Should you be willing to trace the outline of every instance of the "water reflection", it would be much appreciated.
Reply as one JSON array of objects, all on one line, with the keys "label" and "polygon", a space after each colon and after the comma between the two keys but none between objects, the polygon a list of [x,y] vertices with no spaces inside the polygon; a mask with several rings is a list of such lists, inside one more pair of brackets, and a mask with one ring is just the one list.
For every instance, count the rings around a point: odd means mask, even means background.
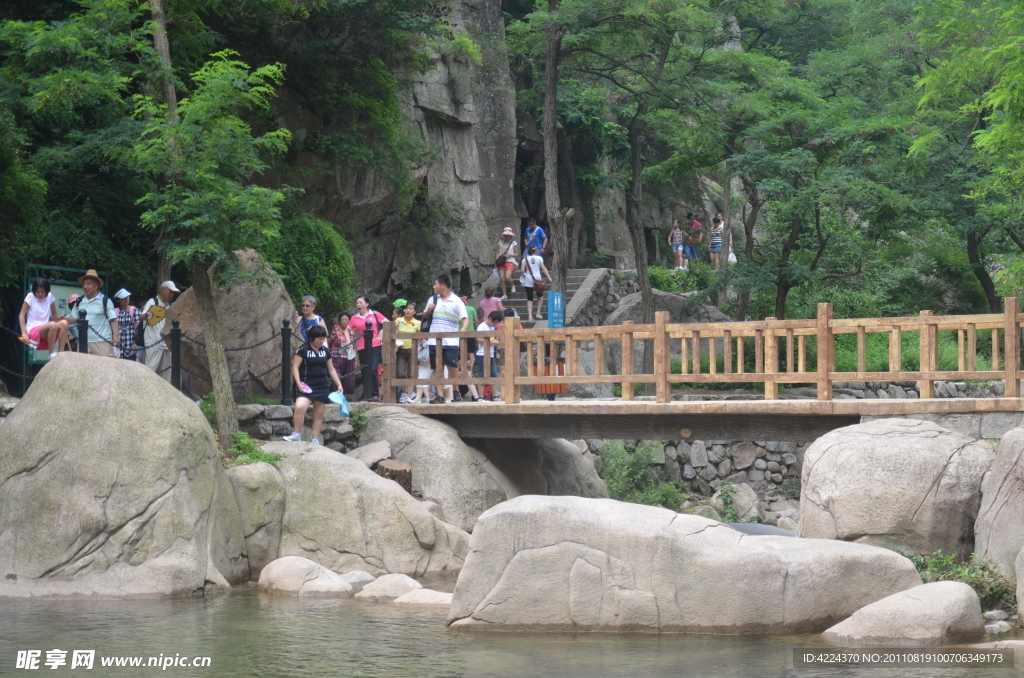
[{"label": "water reflection", "polygon": [[[626,634],[549,634],[454,632],[446,630],[444,612],[407,610],[349,600],[300,600],[260,596],[252,588],[213,598],[140,601],[17,601],[0,603],[0,675],[33,675],[14,669],[17,649],[47,649],[96,649],[96,667],[84,676],[132,676],[153,674],[157,669],[102,668],[100,656],[212,656],[212,666],[206,669],[173,667],[166,670],[168,676],[334,677],[497,678],[547,676],[577,676],[589,678],[770,677],[869,676],[873,678],[1017,675],[1012,669],[792,669],[792,647],[821,645],[815,636],[772,636],[756,637]],[[65,666],[55,671],[41,666],[46,675],[79,674]]]}]

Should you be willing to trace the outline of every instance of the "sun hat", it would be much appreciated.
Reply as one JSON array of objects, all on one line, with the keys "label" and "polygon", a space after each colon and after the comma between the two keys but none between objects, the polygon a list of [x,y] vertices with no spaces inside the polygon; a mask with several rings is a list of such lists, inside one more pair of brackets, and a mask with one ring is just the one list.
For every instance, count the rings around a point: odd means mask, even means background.
[{"label": "sun hat", "polygon": [[501,234],[502,236],[507,235],[515,236],[515,234],[511,227],[505,227]]},{"label": "sun hat", "polygon": [[394,303],[394,308],[404,307],[408,305],[408,301],[405,299],[397,299]]},{"label": "sun hat", "polygon": [[69,306],[75,303],[81,296],[81,295],[74,293],[68,296],[67,302]]},{"label": "sun hat", "polygon": [[122,288],[115,293],[114,297],[117,299],[124,299],[130,297],[131,293],[127,290]]},{"label": "sun hat", "polygon": [[91,278],[97,281],[99,288],[103,288],[104,282],[100,277],[95,269],[90,269],[78,279],[79,284],[83,283],[85,279]]},{"label": "sun hat", "polygon": [[177,287],[173,281],[169,280],[161,283],[161,288],[165,288],[169,289],[173,292],[180,293],[180,291]]}]

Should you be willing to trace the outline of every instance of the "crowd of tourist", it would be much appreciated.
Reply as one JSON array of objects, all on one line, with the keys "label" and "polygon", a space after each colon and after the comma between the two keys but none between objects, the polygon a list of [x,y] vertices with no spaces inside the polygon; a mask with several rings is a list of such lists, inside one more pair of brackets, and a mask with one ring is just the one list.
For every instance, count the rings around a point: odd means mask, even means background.
[{"label": "crowd of tourist", "polygon": [[[165,322],[166,311],[179,289],[171,279],[162,283],[157,293],[140,308],[132,305],[132,293],[126,289],[120,289],[110,298],[103,294],[104,281],[95,270],[90,269],[78,279],[83,294],[71,294],[66,301],[67,311],[61,316],[49,280],[41,277],[34,280],[31,292],[26,296],[19,315],[22,342],[37,350],[49,351],[49,357],[53,358],[60,352],[79,348],[77,343],[85,340],[87,352],[94,355],[141,362],[170,382],[168,347],[161,335]],[[82,310],[89,328],[86,338],[79,336],[78,324]]]}]

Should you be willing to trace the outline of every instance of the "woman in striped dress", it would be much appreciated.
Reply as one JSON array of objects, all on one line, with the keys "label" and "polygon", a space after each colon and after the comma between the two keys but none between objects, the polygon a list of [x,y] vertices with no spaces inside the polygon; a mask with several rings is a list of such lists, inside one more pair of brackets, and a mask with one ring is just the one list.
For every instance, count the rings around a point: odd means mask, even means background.
[{"label": "woman in striped dress", "polygon": [[723,220],[717,216],[713,219],[710,234],[711,237],[709,250],[711,262],[715,268],[721,268],[721,257],[723,238],[724,225]]}]

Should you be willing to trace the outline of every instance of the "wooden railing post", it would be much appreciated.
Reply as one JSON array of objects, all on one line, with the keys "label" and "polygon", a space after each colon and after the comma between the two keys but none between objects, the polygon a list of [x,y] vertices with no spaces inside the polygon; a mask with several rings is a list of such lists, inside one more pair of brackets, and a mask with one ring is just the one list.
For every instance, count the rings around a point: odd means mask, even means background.
[{"label": "wooden railing post", "polygon": [[513,317],[506,320],[502,340],[502,344],[505,352],[502,394],[503,401],[507,404],[518,404],[520,400],[520,388],[517,384],[516,378],[519,372],[519,348],[516,333],[519,321]]},{"label": "wooden railing post", "polygon": [[[621,342],[621,353],[622,359],[621,374],[624,376],[631,376],[634,372],[634,342],[631,327],[633,325],[632,321],[623,321],[623,334]],[[621,396],[623,400],[633,400],[634,396],[634,385],[630,382],[623,381],[621,384]]]},{"label": "wooden railing post", "polygon": [[1020,332],[1018,327],[1019,317],[1019,302],[1017,297],[1006,297],[1004,301],[1004,336],[1005,348],[1004,352],[1005,370],[1004,395],[1008,397],[1020,397],[1019,367],[1020,363]]},{"label": "wooden railing post", "polygon": [[[778,350],[778,338],[775,333],[774,329],[768,326],[770,322],[777,319],[774,317],[765,317],[766,325],[764,332],[764,369],[765,373],[779,373]],[[769,400],[778,399],[778,383],[772,379],[766,377],[764,384],[764,399]]]},{"label": "wooden railing post", "polygon": [[660,311],[655,314],[654,361],[654,372],[656,380],[656,401],[660,403],[670,403],[670,395],[668,375],[669,371],[669,348],[670,344],[667,329],[669,315],[668,311]]},{"label": "wooden railing post", "polygon": [[[934,326],[926,323],[921,329],[919,333],[919,368],[921,372],[928,372],[935,371],[935,367],[933,357],[933,352],[935,349],[933,338],[933,330]],[[934,398],[934,380],[923,379],[919,381],[920,387],[920,398]],[[932,316],[932,311],[928,310],[922,310],[919,315],[926,318]]]},{"label": "wooden railing post", "polygon": [[383,391],[380,395],[382,403],[393,403],[397,402],[396,388],[392,383],[396,376],[397,347],[395,341],[395,323],[387,322],[382,324],[381,331],[383,370]]},{"label": "wooden railing post", "polygon": [[833,314],[832,304],[828,303],[819,303],[817,314],[817,394],[818,400],[832,400],[832,384],[829,374],[833,369],[833,339],[830,324]]}]

